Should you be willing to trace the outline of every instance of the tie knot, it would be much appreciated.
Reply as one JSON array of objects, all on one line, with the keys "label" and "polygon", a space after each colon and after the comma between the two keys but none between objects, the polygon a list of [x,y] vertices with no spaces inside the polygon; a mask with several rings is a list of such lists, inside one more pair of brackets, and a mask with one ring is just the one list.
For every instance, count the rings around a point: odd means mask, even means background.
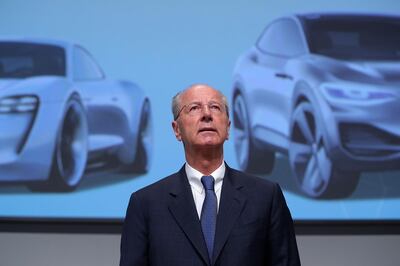
[{"label": "tie knot", "polygon": [[214,192],[214,178],[211,176],[203,176],[201,179],[201,181],[203,185],[206,190],[213,190]]}]

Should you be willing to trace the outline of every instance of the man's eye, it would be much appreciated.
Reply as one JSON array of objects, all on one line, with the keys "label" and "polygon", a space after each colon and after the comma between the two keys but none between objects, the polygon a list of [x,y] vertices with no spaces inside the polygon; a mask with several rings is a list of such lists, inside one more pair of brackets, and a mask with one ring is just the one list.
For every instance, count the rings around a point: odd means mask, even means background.
[{"label": "man's eye", "polygon": [[200,106],[196,105],[192,105],[191,107],[190,105],[189,112],[192,112],[200,109]]},{"label": "man's eye", "polygon": [[220,111],[221,109],[222,108],[218,105],[214,104],[210,106],[210,109],[217,111]]}]

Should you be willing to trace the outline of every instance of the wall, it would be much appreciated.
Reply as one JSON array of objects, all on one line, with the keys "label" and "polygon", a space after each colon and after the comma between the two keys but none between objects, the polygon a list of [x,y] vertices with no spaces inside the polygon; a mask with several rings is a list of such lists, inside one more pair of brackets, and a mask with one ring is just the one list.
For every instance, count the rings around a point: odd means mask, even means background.
[{"label": "wall", "polygon": [[[118,265],[120,236],[116,234],[69,234],[37,233],[0,233],[0,266],[7,266],[101,266],[109,266]],[[298,240],[299,250],[303,266],[374,266],[394,266],[399,265],[400,257],[400,235],[341,235],[329,236],[299,235]]]}]

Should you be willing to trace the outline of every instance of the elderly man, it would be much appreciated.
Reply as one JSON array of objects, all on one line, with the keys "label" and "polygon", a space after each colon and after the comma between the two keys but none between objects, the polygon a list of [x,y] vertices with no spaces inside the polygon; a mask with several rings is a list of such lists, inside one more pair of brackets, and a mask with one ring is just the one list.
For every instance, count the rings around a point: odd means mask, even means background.
[{"label": "elderly man", "polygon": [[178,172],[132,194],[128,207],[121,240],[121,266],[204,266],[208,265],[225,266],[290,266],[296,266],[300,264],[292,220],[281,190],[277,184],[232,169],[224,162],[223,151],[223,143],[228,139],[230,123],[228,107],[226,99],[220,92],[206,85],[196,84],[177,94],[173,99],[172,107],[174,119],[171,125],[178,141],[183,141],[186,163]]}]

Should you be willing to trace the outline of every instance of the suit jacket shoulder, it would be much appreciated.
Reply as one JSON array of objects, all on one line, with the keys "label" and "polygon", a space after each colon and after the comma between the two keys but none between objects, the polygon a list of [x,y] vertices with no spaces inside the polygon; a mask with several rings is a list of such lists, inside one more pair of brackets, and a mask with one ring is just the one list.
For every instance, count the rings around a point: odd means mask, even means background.
[{"label": "suit jacket shoulder", "polygon": [[240,188],[241,193],[245,194],[246,198],[250,200],[255,201],[261,203],[265,206],[267,206],[273,202],[274,197],[283,197],[282,192],[279,185],[276,183],[266,179],[239,171],[232,168],[227,168],[229,172],[225,181],[232,183],[234,187]]},{"label": "suit jacket shoulder", "polygon": [[253,187],[257,187],[261,186],[263,188],[261,189],[273,190],[277,183],[271,181],[266,179],[261,178],[257,176],[242,172],[233,168],[227,167],[228,170],[232,178],[236,179],[240,182],[244,182],[247,186]]}]

